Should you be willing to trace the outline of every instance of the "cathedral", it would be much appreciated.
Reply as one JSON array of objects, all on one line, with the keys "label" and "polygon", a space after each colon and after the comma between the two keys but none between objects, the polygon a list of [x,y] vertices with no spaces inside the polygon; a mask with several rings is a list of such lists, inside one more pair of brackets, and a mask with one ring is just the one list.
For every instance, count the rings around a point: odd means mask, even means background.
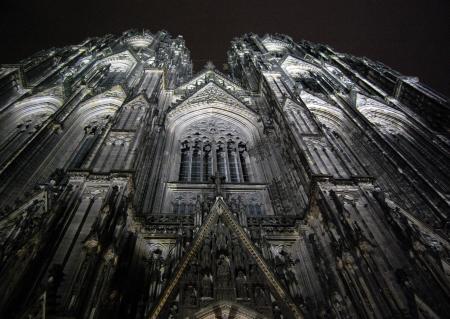
[{"label": "cathedral", "polygon": [[303,41],[295,42],[290,36],[245,34],[232,40],[223,73],[209,62],[196,74],[183,36],[174,37],[165,31],[130,30],[118,35],[90,38],[80,44],[43,50],[16,64],[0,65],[0,317],[7,319],[204,319],[397,318],[428,319],[447,318],[450,311],[450,101],[413,77],[404,76],[380,62],[341,53],[326,45]]}]

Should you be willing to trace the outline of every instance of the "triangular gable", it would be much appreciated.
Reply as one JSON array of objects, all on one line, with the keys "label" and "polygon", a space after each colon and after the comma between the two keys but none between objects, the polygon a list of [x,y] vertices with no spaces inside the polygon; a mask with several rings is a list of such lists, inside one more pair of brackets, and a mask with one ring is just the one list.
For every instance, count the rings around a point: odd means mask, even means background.
[{"label": "triangular gable", "polygon": [[199,73],[191,79],[177,88],[176,91],[180,92],[188,90],[189,91],[210,81],[212,81],[219,85],[224,86],[227,90],[232,91],[244,91],[244,89],[239,85],[227,78],[222,74],[215,70],[205,69]]},{"label": "triangular gable", "polygon": [[304,318],[303,313],[292,300],[271,270],[244,230],[229,210],[222,197],[217,197],[216,201],[197,234],[190,247],[190,249],[182,258],[176,269],[172,278],[165,287],[153,309],[151,310],[149,318],[154,319],[159,318],[171,298],[173,298],[181,279],[191,263],[197,255],[205,242],[205,239],[211,231],[213,226],[217,225],[220,219],[229,229],[240,243],[241,247],[248,255],[252,257],[256,265],[265,278],[268,285],[277,298],[281,306],[291,312],[292,318]]},{"label": "triangular gable", "polygon": [[228,92],[223,88],[213,82],[210,82],[204,86],[181,102],[173,107],[171,111],[170,110],[166,118],[171,119],[177,116],[177,114],[184,113],[193,108],[197,108],[202,105],[206,107],[217,107],[214,105],[220,105],[220,108],[224,110],[228,110],[235,113],[239,113],[243,116],[256,122],[259,116],[253,111],[242,101],[237,97]]}]

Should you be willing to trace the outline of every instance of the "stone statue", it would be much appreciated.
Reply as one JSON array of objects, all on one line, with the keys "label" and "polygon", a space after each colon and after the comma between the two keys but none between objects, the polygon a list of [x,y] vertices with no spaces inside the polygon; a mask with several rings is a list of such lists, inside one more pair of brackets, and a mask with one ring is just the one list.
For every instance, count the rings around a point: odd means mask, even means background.
[{"label": "stone statue", "polygon": [[169,315],[168,319],[176,319],[178,316],[178,306],[175,304],[173,304],[170,308]]},{"label": "stone statue", "polygon": [[243,299],[247,298],[247,280],[243,272],[241,271],[239,271],[235,281],[236,283],[236,294],[238,298],[243,298]]},{"label": "stone statue", "polygon": [[202,297],[212,298],[212,279],[210,275],[208,275],[205,273],[203,277],[201,282],[202,292]]},{"label": "stone statue", "polygon": [[230,267],[227,259],[224,255],[220,255],[217,267],[217,287],[221,288],[225,288],[228,287],[231,279]]},{"label": "stone statue", "polygon": [[196,305],[197,299],[197,291],[194,286],[190,285],[187,285],[185,289],[184,303],[188,305]]},{"label": "stone statue", "polygon": [[197,195],[197,198],[195,202],[194,209],[194,224],[197,226],[201,226],[202,222],[203,213],[202,210],[202,206],[200,198],[200,195]]},{"label": "stone statue", "polygon": [[206,237],[201,252],[201,259],[202,267],[204,268],[208,268],[212,265],[210,265],[211,261],[211,244],[210,246],[211,241],[209,237]]},{"label": "stone statue", "polygon": [[266,306],[267,304],[266,295],[262,287],[258,286],[256,286],[254,292],[254,301],[257,306]]},{"label": "stone statue", "polygon": [[194,263],[193,262],[190,266],[188,272],[187,270],[186,282],[188,282],[192,283],[196,281],[197,277],[197,265]]},{"label": "stone statue", "polygon": [[294,297],[298,295],[298,288],[297,286],[298,282],[294,272],[289,268],[288,268],[285,273],[287,286],[288,286],[290,294]]},{"label": "stone statue", "polygon": [[276,303],[273,307],[273,318],[276,319],[283,319],[284,317],[279,306]]},{"label": "stone statue", "polygon": [[245,265],[245,263],[242,249],[237,239],[233,240],[233,251],[234,265],[236,269],[243,269]]},{"label": "stone statue", "polygon": [[217,250],[226,250],[227,246],[226,239],[225,231],[223,223],[218,223],[217,228],[217,233],[216,244]]},{"label": "stone statue", "polygon": [[247,210],[245,205],[242,200],[240,196],[238,198],[238,213],[239,221],[242,227],[247,227]]},{"label": "stone statue", "polygon": [[160,289],[161,279],[161,268],[163,264],[164,261],[162,256],[160,252],[156,251],[152,253],[151,262],[150,282],[149,295],[152,298],[156,297]]}]

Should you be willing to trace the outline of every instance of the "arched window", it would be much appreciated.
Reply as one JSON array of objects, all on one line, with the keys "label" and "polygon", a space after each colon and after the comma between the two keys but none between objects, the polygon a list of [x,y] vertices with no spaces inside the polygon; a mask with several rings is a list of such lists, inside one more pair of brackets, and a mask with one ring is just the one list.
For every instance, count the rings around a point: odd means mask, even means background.
[{"label": "arched window", "polygon": [[225,150],[223,145],[220,141],[217,147],[216,155],[217,159],[217,169],[221,177],[222,176],[227,176],[226,171],[225,154]]},{"label": "arched window", "polygon": [[244,134],[239,129],[224,121],[215,119],[192,124],[183,134],[180,145],[180,168],[178,176],[180,182],[207,183],[212,182],[211,176],[221,176],[225,183],[246,183],[251,181],[250,166],[250,160],[247,151],[247,144],[243,138]]},{"label": "arched window", "polygon": [[[49,119],[59,108],[62,104],[61,92],[59,88],[52,88],[48,90],[30,97],[18,102],[13,105],[0,115],[0,166],[4,163],[19,150],[24,145],[34,138],[41,128],[45,126]],[[49,95],[46,95],[47,91]]]},{"label": "arched window", "polygon": [[189,149],[188,142],[186,141],[182,143],[181,150],[181,160],[179,178],[180,181],[188,181],[189,179]]},{"label": "arched window", "polygon": [[227,152],[229,165],[230,175],[230,181],[233,183],[237,183],[241,180],[239,180],[240,174],[238,164],[237,162],[238,160],[235,144],[235,143],[231,141],[229,142],[228,143]]},{"label": "arched window", "polygon": [[203,148],[203,180],[204,182],[208,182],[213,174],[212,165],[212,156],[211,152],[212,152],[211,146],[208,142]]},{"label": "arched window", "polygon": [[248,157],[246,144],[242,143],[239,143],[239,154],[240,164],[242,168],[242,178],[244,182],[248,182],[250,181],[248,165]]},{"label": "arched window", "polygon": [[185,140],[181,145],[179,181],[186,182],[210,182],[213,175],[219,175],[225,178],[225,182],[230,183],[243,183],[250,182],[249,165],[249,160],[246,143],[240,142],[238,145],[235,141],[213,143],[208,141],[202,143],[198,141],[191,144]]},{"label": "arched window", "polygon": [[201,180],[201,163],[202,165],[201,149],[198,142],[196,142],[193,148],[192,158],[191,181],[198,182],[202,181]]}]

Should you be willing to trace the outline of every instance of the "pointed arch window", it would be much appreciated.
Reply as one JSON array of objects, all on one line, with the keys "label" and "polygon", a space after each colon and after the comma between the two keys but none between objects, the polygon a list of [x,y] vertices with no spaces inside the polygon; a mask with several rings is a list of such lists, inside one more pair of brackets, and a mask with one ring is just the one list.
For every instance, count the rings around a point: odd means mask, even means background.
[{"label": "pointed arch window", "polygon": [[206,183],[212,182],[211,176],[219,176],[224,177],[224,183],[247,183],[251,182],[250,166],[250,159],[247,150],[247,146],[245,142],[241,140],[239,136],[228,134],[217,139],[212,139],[195,132],[186,135],[180,144],[180,164],[178,178],[179,182]]},{"label": "pointed arch window", "polygon": [[244,182],[250,182],[249,172],[248,163],[248,156],[246,144],[242,143],[239,143],[239,154],[240,164],[242,168],[242,178]]},{"label": "pointed arch window", "polygon": [[212,149],[210,144],[208,142],[203,148],[203,182],[208,182],[213,174],[212,163]]},{"label": "pointed arch window", "polygon": [[217,148],[216,157],[217,155],[217,169],[221,177],[222,176],[227,176],[226,171],[226,162],[225,155],[226,157],[225,150],[224,146],[220,141]]},{"label": "pointed arch window", "polygon": [[180,167],[179,180],[182,181],[188,181],[189,179],[189,168],[190,164],[189,161],[189,149],[188,142],[186,141],[182,143],[181,150],[181,160]]},{"label": "pointed arch window", "polygon": [[233,183],[238,183],[239,181],[239,176],[240,178],[238,163],[237,164],[238,159],[235,144],[235,143],[231,141],[229,142],[228,143],[227,152],[229,165],[230,175],[230,181]]},{"label": "pointed arch window", "polygon": [[200,182],[201,180],[201,165],[202,163],[201,148],[198,142],[196,142],[193,148],[192,156],[191,173],[191,181],[196,182]]}]

